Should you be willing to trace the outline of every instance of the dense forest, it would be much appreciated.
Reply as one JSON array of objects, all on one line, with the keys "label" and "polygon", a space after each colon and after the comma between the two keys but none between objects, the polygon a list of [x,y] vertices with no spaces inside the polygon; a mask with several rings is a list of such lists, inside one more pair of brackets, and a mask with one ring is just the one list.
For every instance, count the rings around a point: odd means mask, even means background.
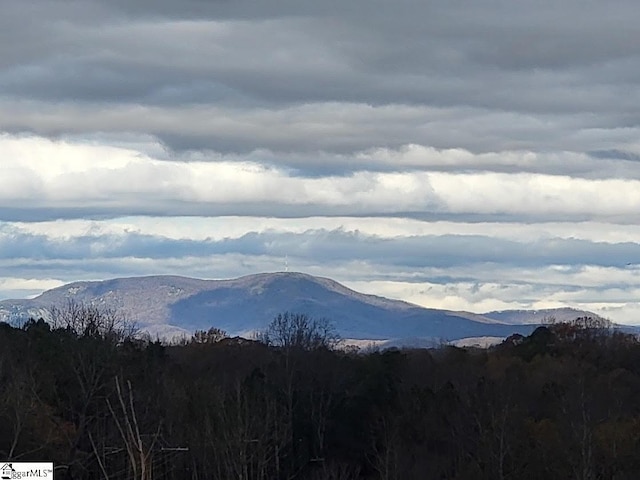
[{"label": "dense forest", "polygon": [[0,323],[0,458],[16,461],[55,461],[57,479],[314,479],[318,480],[393,479],[633,479],[640,470],[640,344],[635,338],[585,320],[539,327],[530,337],[514,336],[490,350],[461,349],[447,346],[431,350],[345,351],[332,348],[335,338],[327,324],[294,314],[279,315],[257,341],[229,338],[214,328],[174,345],[140,337],[114,314],[78,305],[56,313],[54,324],[32,320],[19,327]]}]

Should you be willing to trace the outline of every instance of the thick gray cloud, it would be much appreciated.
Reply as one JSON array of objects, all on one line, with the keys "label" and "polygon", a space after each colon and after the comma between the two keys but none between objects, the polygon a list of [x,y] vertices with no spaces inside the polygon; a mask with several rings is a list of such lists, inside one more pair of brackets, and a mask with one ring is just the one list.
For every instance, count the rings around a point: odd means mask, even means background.
[{"label": "thick gray cloud", "polygon": [[[552,148],[579,151],[625,146],[638,136],[638,45],[640,34],[634,22],[638,8],[632,1],[603,4],[572,1],[559,5],[534,2],[348,2],[182,2],[178,4],[147,2],[63,2],[7,0],[3,5],[0,89],[8,100],[28,100],[31,105],[7,103],[0,125],[9,132],[23,130],[51,134],[123,130],[151,132],[176,149],[206,147],[238,152],[263,147],[285,150],[301,147],[329,150],[422,143],[440,147],[466,147],[476,150],[526,148],[535,150]],[[293,135],[256,134],[270,125],[288,129],[281,116],[292,117]],[[415,106],[416,113],[403,121],[402,107]],[[203,121],[202,116],[224,116],[227,122]],[[321,130],[301,129],[304,119]],[[365,120],[359,113],[364,105],[372,107]],[[58,127],[42,125],[48,116]],[[329,128],[333,123],[345,132],[338,134]],[[469,128],[469,123],[481,123],[486,127]],[[620,139],[619,127],[630,129]],[[600,145],[587,145],[591,137]],[[55,106],[55,117],[46,114]],[[185,115],[195,119],[185,124]],[[120,124],[124,115],[131,121]]]},{"label": "thick gray cloud", "polygon": [[152,273],[172,273],[219,277],[282,268],[284,255],[304,271],[331,276],[362,289],[441,307],[483,310],[506,307],[580,305],[630,321],[637,313],[640,201],[640,62],[637,2],[483,0],[478,2],[398,0],[309,1],[187,0],[3,0],[0,15],[0,223],[0,296],[29,293],[69,280]]},{"label": "thick gray cloud", "polygon": [[609,243],[569,238],[565,239],[548,238],[531,241],[501,239],[478,235],[431,235],[385,238],[340,230],[310,230],[302,233],[266,232],[251,232],[236,238],[214,240],[175,239],[131,232],[120,235],[95,234],[63,239],[53,239],[43,235],[15,232],[10,229],[0,232],[0,259],[51,260],[81,260],[88,258],[118,259],[127,257],[152,259],[192,257],[204,257],[233,254],[282,258],[289,256],[310,262],[331,263],[358,261],[411,268],[437,267],[442,268],[490,263],[524,267],[562,265],[581,267],[587,265],[606,267],[624,268],[632,261],[640,263],[640,244],[632,242]]}]

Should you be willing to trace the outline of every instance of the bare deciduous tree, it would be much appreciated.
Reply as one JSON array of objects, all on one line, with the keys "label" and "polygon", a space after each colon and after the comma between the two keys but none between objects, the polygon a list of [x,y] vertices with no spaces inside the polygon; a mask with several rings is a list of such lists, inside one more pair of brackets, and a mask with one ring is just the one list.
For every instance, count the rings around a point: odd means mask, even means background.
[{"label": "bare deciduous tree", "polygon": [[191,343],[202,344],[211,344],[216,343],[228,337],[228,334],[224,331],[216,327],[212,327],[208,330],[196,330],[191,340]]},{"label": "bare deciduous tree", "polygon": [[[128,456],[133,480],[152,480],[152,454],[160,435],[161,423],[148,441],[141,433],[134,405],[133,393],[131,383],[127,381],[128,393],[123,393],[119,378],[115,377],[115,381],[118,406],[118,412],[107,398],[107,405],[123,442]],[[94,441],[90,439],[96,456],[100,461]],[[102,472],[106,477],[106,472],[102,463],[100,464]]]},{"label": "bare deciduous tree", "polygon": [[257,339],[263,343],[270,346],[280,347],[285,349],[314,350],[322,348],[333,349],[337,344],[340,338],[330,321],[326,319],[315,319],[304,314],[285,312],[276,316],[264,331],[257,335]]},{"label": "bare deciduous tree", "polygon": [[54,329],[63,329],[78,337],[97,338],[118,344],[126,340],[135,338],[137,331],[135,326],[115,310],[70,300],[63,306],[54,306],[50,308],[51,324]]},{"label": "bare deciduous tree", "polygon": [[92,453],[84,451],[81,446],[97,417],[97,412],[103,408],[102,400],[108,382],[113,378],[118,345],[135,339],[136,329],[122,316],[113,310],[85,304],[69,300],[65,306],[51,308],[51,322],[54,330],[58,333],[60,358],[73,379],[73,388],[61,391],[62,396],[68,397],[61,403],[73,406],[73,411],[68,412],[76,426],[75,430],[68,439],[68,453],[66,462],[70,467],[81,464]]}]

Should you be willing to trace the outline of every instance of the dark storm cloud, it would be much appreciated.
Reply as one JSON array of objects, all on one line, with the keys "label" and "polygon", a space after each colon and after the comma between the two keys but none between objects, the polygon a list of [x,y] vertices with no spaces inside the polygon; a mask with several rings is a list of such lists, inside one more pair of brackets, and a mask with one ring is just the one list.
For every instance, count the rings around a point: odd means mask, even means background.
[{"label": "dark storm cloud", "polygon": [[[55,103],[60,117],[59,134],[91,131],[94,127],[66,110],[72,105],[86,104],[104,111],[127,105],[153,105],[164,111],[164,126],[145,123],[142,117],[132,122],[177,149],[202,148],[244,151],[262,147],[287,150],[307,144],[316,149],[335,150],[420,143],[438,146],[467,146],[474,150],[517,148],[574,150],[603,148],[588,144],[591,136],[608,149],[617,147],[613,132],[618,126],[637,126],[636,106],[640,101],[637,43],[640,35],[635,23],[639,8],[633,1],[605,4],[598,2],[419,2],[408,0],[396,2],[253,2],[243,1],[143,2],[58,2],[5,0],[3,7],[0,88],[6,100],[37,100],[32,110]],[[342,135],[319,142],[314,132],[302,132],[280,139],[255,137],[255,131],[277,119],[278,113],[294,105],[321,105],[328,102],[350,105],[416,105],[447,109],[422,116],[426,130],[435,122],[434,133],[414,129],[399,137],[380,135],[377,128],[351,124],[354,131],[347,142]],[[238,118],[233,132],[213,125],[190,133],[180,126],[182,120],[168,107],[187,104],[227,106],[229,119]],[[495,139],[483,142],[488,132],[450,128],[475,109],[481,113],[479,120],[492,126]],[[21,122],[2,118],[0,126],[9,131],[27,130],[52,135],[52,129],[39,128],[37,120]],[[267,107],[267,115],[245,131],[246,112]],[[490,112],[511,112],[521,131],[516,133],[509,119],[490,121]],[[575,115],[583,116],[583,135],[574,130]],[[101,114],[96,112],[98,129],[118,129],[99,121]],[[449,126],[450,139],[437,126],[442,122]],[[391,124],[379,117],[380,129]],[[323,121],[336,120],[336,111]]]}]

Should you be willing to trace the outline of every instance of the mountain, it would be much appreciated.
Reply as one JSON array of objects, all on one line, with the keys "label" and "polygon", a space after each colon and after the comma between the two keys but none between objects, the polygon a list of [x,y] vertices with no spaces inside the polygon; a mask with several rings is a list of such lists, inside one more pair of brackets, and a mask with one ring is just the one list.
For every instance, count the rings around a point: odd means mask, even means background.
[{"label": "mountain", "polygon": [[556,322],[566,322],[574,320],[579,317],[587,316],[598,317],[591,312],[570,308],[557,308],[553,309],[527,310],[515,310],[493,311],[482,314],[489,318],[510,324],[517,325],[536,323],[541,324]]},{"label": "mountain", "polygon": [[[54,306],[63,306],[70,300],[114,309],[152,335],[171,336],[178,334],[190,335],[196,329],[220,328],[232,335],[249,335],[264,328],[277,314],[286,311],[308,314],[313,317],[330,319],[343,338],[380,340],[399,339],[419,339],[423,342],[448,341],[471,337],[505,337],[513,333],[529,334],[539,322],[540,315],[532,312],[492,312],[482,315],[470,313],[426,308],[405,302],[357,292],[327,278],[289,272],[257,274],[229,280],[205,280],[176,276],[153,276],[116,279],[92,282],[77,282],[47,291],[35,298],[22,300],[5,300],[0,302],[0,321],[17,322],[32,317],[49,318],[48,309]],[[594,314],[588,312],[572,311],[574,317]],[[552,316],[554,311],[545,311],[545,316]]]}]

